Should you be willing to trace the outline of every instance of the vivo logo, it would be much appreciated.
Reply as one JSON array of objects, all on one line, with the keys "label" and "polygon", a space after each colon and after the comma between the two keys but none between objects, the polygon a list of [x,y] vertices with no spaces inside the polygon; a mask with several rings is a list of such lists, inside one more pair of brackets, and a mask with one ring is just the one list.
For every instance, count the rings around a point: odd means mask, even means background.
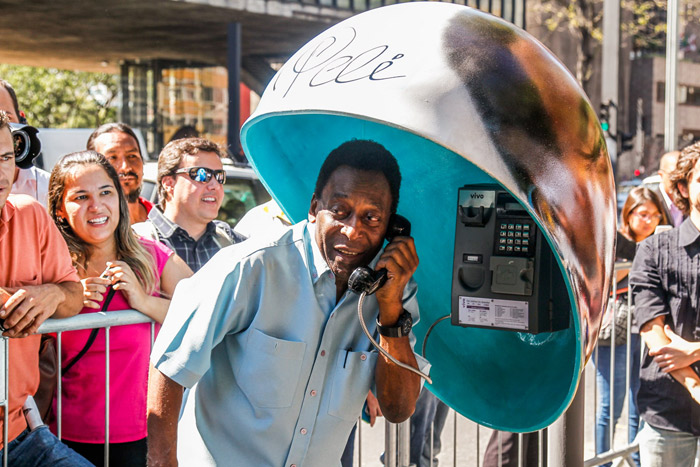
[{"label": "vivo logo", "polygon": [[471,196],[472,199],[484,199],[484,194],[482,193],[472,193]]}]

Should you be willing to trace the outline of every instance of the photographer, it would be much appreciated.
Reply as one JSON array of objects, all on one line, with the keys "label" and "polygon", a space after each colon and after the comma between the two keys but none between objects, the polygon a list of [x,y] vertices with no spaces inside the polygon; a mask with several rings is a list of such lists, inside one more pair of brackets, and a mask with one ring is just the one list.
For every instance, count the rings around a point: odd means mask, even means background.
[{"label": "photographer", "polygon": [[[45,207],[47,207],[49,174],[39,168],[32,166],[28,168],[21,168],[16,165],[14,173],[14,179],[11,194],[25,194],[30,196],[37,200]],[[6,81],[0,78],[0,110],[6,112],[9,118],[9,123],[26,123],[26,119],[23,112],[20,111],[16,94],[12,86]],[[26,162],[31,164],[31,160]]]}]

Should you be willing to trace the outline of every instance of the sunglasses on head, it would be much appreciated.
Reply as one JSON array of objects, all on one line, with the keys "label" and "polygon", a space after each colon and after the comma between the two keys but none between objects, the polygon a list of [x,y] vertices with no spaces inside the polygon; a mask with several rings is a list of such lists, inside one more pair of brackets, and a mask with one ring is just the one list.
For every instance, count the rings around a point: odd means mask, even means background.
[{"label": "sunglasses on head", "polygon": [[226,178],[226,174],[224,170],[214,170],[204,167],[185,167],[175,171],[175,174],[186,173],[191,180],[202,183],[208,183],[213,176],[219,184],[224,185]]}]

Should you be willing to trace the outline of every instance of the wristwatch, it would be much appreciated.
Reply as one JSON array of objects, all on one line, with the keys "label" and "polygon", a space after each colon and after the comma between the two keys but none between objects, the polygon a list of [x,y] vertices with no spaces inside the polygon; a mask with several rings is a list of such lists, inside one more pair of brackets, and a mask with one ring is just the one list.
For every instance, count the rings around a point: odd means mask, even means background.
[{"label": "wristwatch", "polygon": [[379,331],[380,335],[387,337],[404,337],[409,335],[412,328],[413,322],[411,315],[408,311],[404,310],[402,314],[399,317],[396,323],[392,326],[385,326],[381,325],[378,318],[376,322],[378,331]]}]

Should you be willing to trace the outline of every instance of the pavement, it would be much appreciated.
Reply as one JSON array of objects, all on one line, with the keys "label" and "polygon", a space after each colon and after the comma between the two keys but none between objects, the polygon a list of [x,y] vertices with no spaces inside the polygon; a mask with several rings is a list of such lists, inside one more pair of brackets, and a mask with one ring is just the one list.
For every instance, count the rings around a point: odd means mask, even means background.
[{"label": "pavement", "polygon": [[[485,449],[492,432],[489,428],[482,427],[451,410],[441,437],[442,449],[438,456],[439,466],[480,467]],[[371,467],[381,467],[380,456],[384,449],[384,439],[385,427],[383,418],[378,420],[374,427],[370,427],[367,423],[361,423],[359,439],[361,443],[361,447],[356,444],[354,466]],[[595,404],[594,396],[595,382],[595,371],[593,365],[589,362],[585,369],[585,409],[584,432],[584,450],[585,460],[594,456]],[[626,419],[626,406],[616,428],[615,447],[620,448],[626,445]]]}]

